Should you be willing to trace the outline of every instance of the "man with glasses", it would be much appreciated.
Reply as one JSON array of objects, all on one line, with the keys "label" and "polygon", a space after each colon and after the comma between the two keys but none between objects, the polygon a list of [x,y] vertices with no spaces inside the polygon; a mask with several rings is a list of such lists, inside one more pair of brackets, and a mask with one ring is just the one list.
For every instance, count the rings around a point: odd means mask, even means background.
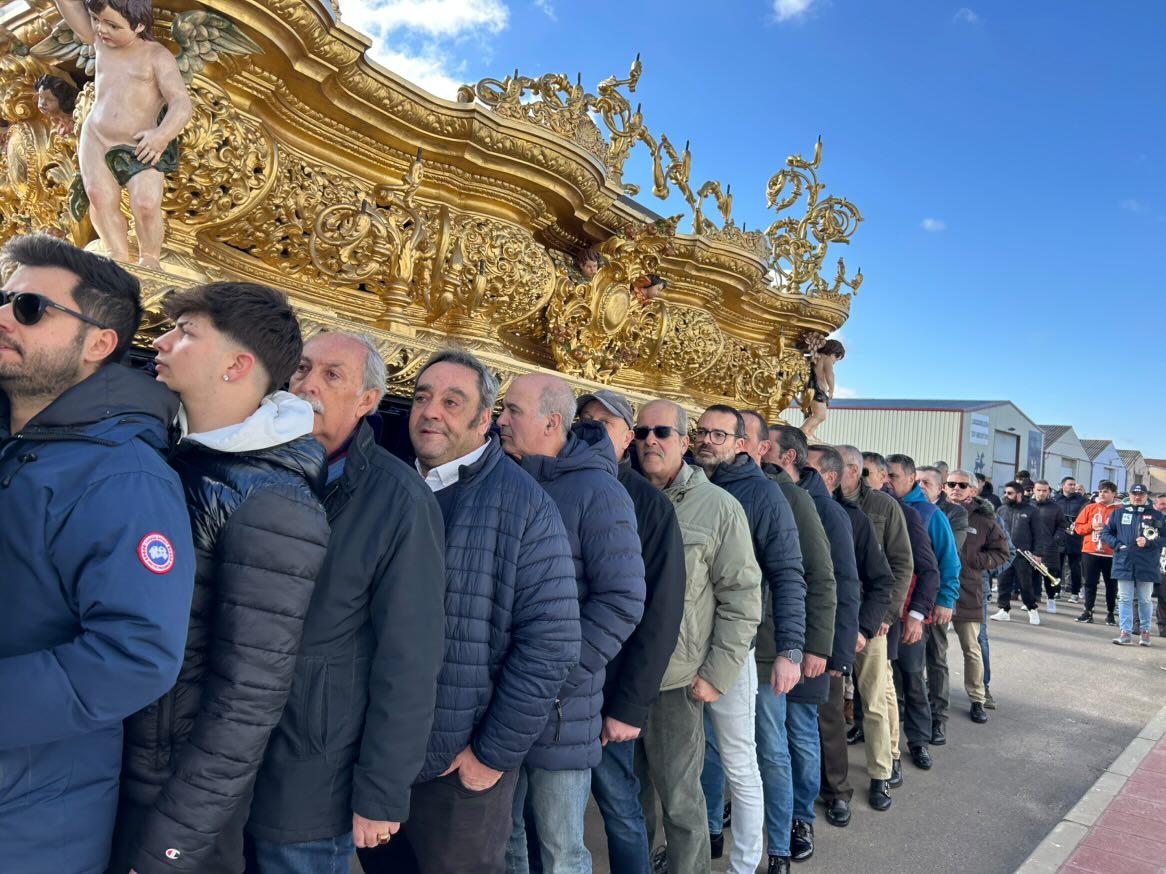
[{"label": "man with glasses", "polygon": [[[1079,491],[1075,477],[1067,476],[1061,480],[1061,488],[1052,498],[1062,512],[1062,526],[1066,532],[1064,548],[1064,562],[1068,567],[1070,583],[1070,603],[1079,603],[1082,583],[1082,552],[1083,538],[1074,530],[1074,523],[1078,515],[1089,501]],[[1054,571],[1059,576],[1063,576],[1062,570],[1058,568]]]},{"label": "man with glasses", "polygon": [[705,743],[703,708],[731,690],[747,661],[761,617],[761,573],[754,554],[748,520],[742,505],[725,491],[711,484],[700,467],[683,462],[689,443],[687,414],[677,403],[658,399],[641,407],[634,433],[641,472],[673,502],[684,543],[686,574],[685,608],[678,643],[661,680],[660,693],[637,744],[637,770],[641,778],[649,844],[655,832],[654,796],[658,796],[664,811],[668,870],[673,874],[692,874],[709,870],[710,847],[704,799],[700,785]]},{"label": "man with glasses", "polygon": [[23,872],[103,871],[109,860],[123,750],[123,720],[161,696],[174,684],[184,654],[196,559],[185,499],[178,478],[162,458],[179,404],[172,392],[146,375],[119,365],[141,321],[140,284],[116,264],[44,235],[17,237],[2,253],[13,270],[0,293],[0,492],[5,508],[0,544],[5,566],[0,581],[0,698],[7,706],[0,727],[0,868]]}]

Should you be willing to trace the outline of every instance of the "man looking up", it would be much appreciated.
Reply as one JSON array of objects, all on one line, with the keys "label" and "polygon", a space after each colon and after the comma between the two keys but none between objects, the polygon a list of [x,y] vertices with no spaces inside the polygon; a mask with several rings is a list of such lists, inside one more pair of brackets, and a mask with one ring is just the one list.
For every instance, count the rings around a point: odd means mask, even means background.
[{"label": "man looking up", "polygon": [[655,400],[640,407],[634,434],[642,474],[672,501],[685,543],[686,581],[685,607],[678,643],[661,682],[661,692],[641,739],[637,764],[640,768],[649,838],[656,832],[652,788],[662,804],[670,874],[692,874],[709,870],[710,847],[700,778],[705,744],[703,709],[732,688],[747,661],[761,617],[761,573],[754,555],[747,515],[739,502],[726,492],[710,483],[700,467],[684,464],[684,454],[689,445],[687,413],[670,400]]},{"label": "man looking up", "polygon": [[[123,746],[123,720],[170,689],[182,662],[195,569],[190,523],[179,479],[164,461],[168,427],[177,412],[177,397],[147,375],[119,365],[141,319],[139,282],[115,264],[45,234],[13,238],[1,255],[12,271],[0,292],[0,492],[6,512],[0,530],[0,603],[0,700],[7,702],[0,724],[0,868],[32,874],[104,871],[109,859]],[[63,838],[59,825],[74,825]]]},{"label": "man looking up", "polygon": [[558,508],[570,541],[578,591],[577,598],[582,641],[580,662],[568,676],[559,693],[551,719],[529,753],[519,775],[513,806],[514,829],[507,849],[508,869],[512,874],[529,870],[524,810],[530,809],[545,870],[587,870],[591,857],[584,843],[584,816],[590,792],[590,770],[601,762],[601,711],[606,665],[619,651],[642,617],[645,594],[644,569],[632,500],[616,478],[617,467],[612,445],[602,424],[582,421],[573,434],[571,427],[577,402],[569,383],[557,376],[534,374],[517,377],[507,391],[498,421],[503,449],[546,490]]},{"label": "man looking up", "polygon": [[328,481],[324,503],[333,537],[309,607],[289,704],[269,744],[257,782],[247,830],[255,846],[257,872],[323,874],[348,865],[354,845],[365,849],[387,843],[409,816],[412,783],[422,768],[433,717],[437,677],[443,656],[444,608],[444,529],[437,500],[412,469],[376,444],[381,421],[375,411],[385,389],[385,365],[373,340],[364,334],[325,331],[306,342],[289,389],[313,407],[313,433],[328,455]]}]

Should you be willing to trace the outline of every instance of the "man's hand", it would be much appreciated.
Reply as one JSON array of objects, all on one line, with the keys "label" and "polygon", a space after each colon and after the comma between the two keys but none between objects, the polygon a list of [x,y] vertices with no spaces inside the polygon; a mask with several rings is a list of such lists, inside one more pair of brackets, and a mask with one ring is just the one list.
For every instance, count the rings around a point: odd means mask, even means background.
[{"label": "man's hand", "polygon": [[843,675],[842,671],[838,670],[831,670],[828,672],[830,677],[841,678]]},{"label": "man's hand", "polygon": [[1140,536],[1136,538],[1136,543],[1139,548],[1145,548],[1148,542],[1144,536]]},{"label": "man's hand", "polygon": [[863,634],[859,633],[856,639],[855,652],[857,654],[863,651],[867,643],[867,638]]},{"label": "man's hand", "polygon": [[368,820],[354,812],[352,819],[352,831],[355,843],[358,848],[372,848],[385,843],[400,829],[400,822]]},{"label": "man's hand", "polygon": [[807,679],[813,679],[818,677],[825,673],[826,667],[826,659],[810,653],[804,653],[801,667],[801,675]]},{"label": "man's hand", "polygon": [[941,626],[945,626],[951,619],[953,611],[952,608],[937,606],[933,608],[932,617],[932,623]]},{"label": "man's hand", "polygon": [[144,164],[156,165],[168,145],[168,140],[155,128],[138,132],[133,138],[137,145],[135,149],[135,157]]},{"label": "man's hand", "polygon": [[471,748],[469,746],[456,756],[450,766],[441,776],[445,776],[457,770],[462,785],[472,791],[484,791],[493,787],[503,775],[502,771],[497,771],[482,764],[476,757]]},{"label": "man's hand", "polygon": [[706,703],[715,703],[721,697],[721,693],[713,686],[701,677],[697,676],[692,683],[693,697],[697,700]]},{"label": "man's hand", "polygon": [[908,616],[903,622],[903,627],[901,639],[901,643],[905,645],[910,645],[918,642],[922,638],[923,630],[923,626],[922,622],[914,617]]},{"label": "man's hand", "polygon": [[882,622],[876,635],[878,637],[886,636],[889,633],[890,623]]},{"label": "man's hand", "polygon": [[[780,696],[786,694],[796,686],[802,677],[800,667],[784,657],[778,657],[775,661],[771,674],[770,683],[775,694]],[[809,654],[805,654],[804,658],[810,658]]]},{"label": "man's hand", "polygon": [[605,745],[610,742],[615,743],[624,742],[636,739],[641,735],[641,729],[622,722],[611,717],[603,717],[601,733],[601,745]]}]

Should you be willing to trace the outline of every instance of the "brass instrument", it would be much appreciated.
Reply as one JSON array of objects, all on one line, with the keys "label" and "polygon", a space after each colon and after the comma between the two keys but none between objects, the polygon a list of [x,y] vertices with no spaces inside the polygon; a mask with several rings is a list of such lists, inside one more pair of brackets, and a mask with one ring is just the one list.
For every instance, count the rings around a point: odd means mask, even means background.
[{"label": "brass instrument", "polygon": [[1158,539],[1160,531],[1156,525],[1148,523],[1143,523],[1142,528],[1142,537],[1148,542],[1152,542]]},{"label": "brass instrument", "polygon": [[1027,550],[1019,550],[1018,553],[1054,587],[1059,587],[1061,583],[1060,579],[1052,574],[1042,560],[1033,553]]}]

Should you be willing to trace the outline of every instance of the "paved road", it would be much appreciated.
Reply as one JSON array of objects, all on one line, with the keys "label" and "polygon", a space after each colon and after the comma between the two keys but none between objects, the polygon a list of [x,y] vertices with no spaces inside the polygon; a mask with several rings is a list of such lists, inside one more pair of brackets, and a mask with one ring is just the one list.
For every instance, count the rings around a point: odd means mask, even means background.
[{"label": "paved road", "polygon": [[[816,856],[795,868],[800,874],[855,872],[1012,872],[1166,701],[1166,639],[1154,637],[1152,648],[1112,646],[1113,628],[1075,624],[1068,605],[1061,605],[1062,612],[1052,617],[1042,611],[1042,627],[1030,627],[1018,609],[1011,624],[991,622],[993,693],[999,704],[989,723],[980,727],[968,721],[958,641],[952,633],[952,709],[948,745],[932,749],[935,766],[930,772],[919,772],[904,756],[905,784],[894,792],[894,806],[886,813],[876,813],[864,802],[867,781],[861,748],[851,748],[851,781],[856,789],[853,820],[847,829],[835,829],[818,817]],[[592,805],[587,830],[596,872],[609,872],[600,818]]]}]

